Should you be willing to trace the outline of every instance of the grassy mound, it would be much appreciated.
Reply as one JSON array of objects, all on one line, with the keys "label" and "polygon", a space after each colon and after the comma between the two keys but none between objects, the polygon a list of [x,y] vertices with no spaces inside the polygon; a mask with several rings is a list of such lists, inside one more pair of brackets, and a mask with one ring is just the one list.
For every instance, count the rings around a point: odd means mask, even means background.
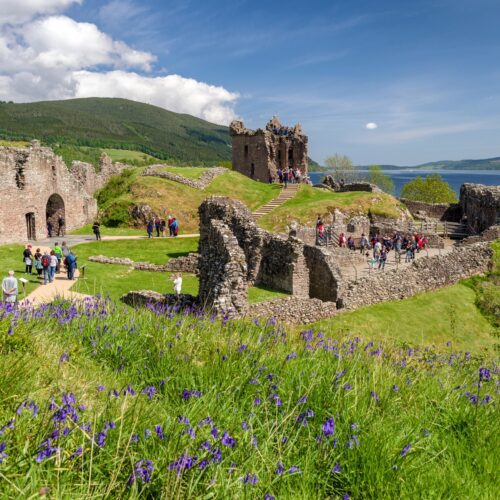
[{"label": "grassy mound", "polygon": [[314,227],[317,215],[326,216],[337,208],[343,212],[355,215],[365,215],[370,213],[385,217],[398,218],[401,214],[401,205],[397,199],[390,195],[383,193],[355,192],[335,193],[327,190],[323,190],[304,185],[300,189],[296,196],[259,220],[259,225],[266,229],[274,231],[282,231],[292,219],[310,227]]},{"label": "grassy mound", "polygon": [[85,302],[80,308],[64,303],[19,316],[0,311],[0,470],[3,496],[28,498],[44,491],[57,498],[105,497],[234,498],[417,498],[494,498],[498,490],[495,469],[500,424],[495,388],[499,377],[490,360],[474,358],[467,353],[436,349],[399,348],[370,341],[373,328],[367,323],[362,336],[339,337],[327,330],[291,336],[273,325],[225,321],[221,323],[205,316],[178,316],[166,311],[126,310],[108,301]]}]

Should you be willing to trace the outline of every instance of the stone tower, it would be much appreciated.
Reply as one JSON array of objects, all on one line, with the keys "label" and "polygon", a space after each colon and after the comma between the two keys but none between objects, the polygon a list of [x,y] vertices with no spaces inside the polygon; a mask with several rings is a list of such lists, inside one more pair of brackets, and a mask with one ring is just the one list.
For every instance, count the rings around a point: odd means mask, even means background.
[{"label": "stone tower", "polygon": [[308,175],[308,137],[302,133],[300,123],[292,127],[284,127],[275,116],[267,124],[265,129],[250,130],[246,129],[242,121],[233,121],[230,126],[230,132],[232,139],[232,157],[233,169],[257,181],[267,182],[272,178],[274,182],[277,178],[277,170],[289,168],[300,169],[302,176]]}]

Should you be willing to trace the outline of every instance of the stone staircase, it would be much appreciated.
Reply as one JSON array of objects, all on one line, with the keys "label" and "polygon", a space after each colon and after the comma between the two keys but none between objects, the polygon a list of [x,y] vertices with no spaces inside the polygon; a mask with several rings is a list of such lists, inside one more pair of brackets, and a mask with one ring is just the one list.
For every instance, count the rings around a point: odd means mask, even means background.
[{"label": "stone staircase", "polygon": [[297,193],[300,186],[299,184],[288,184],[287,189],[283,188],[279,196],[263,206],[258,209],[252,214],[256,220],[266,215],[276,208],[283,204],[288,200],[294,198]]}]

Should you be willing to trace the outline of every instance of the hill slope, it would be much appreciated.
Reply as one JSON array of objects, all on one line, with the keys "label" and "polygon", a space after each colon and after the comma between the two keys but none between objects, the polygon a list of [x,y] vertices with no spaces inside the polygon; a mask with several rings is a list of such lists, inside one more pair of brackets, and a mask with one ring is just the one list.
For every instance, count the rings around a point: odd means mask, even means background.
[{"label": "hill slope", "polygon": [[0,137],[29,139],[36,138],[50,145],[59,144],[97,148],[111,148],[135,150],[150,154],[160,159],[204,163],[231,159],[230,139],[227,127],[216,125],[188,115],[171,112],[159,107],[123,99],[105,98],[86,98],[21,104],[11,103],[0,103]]},{"label": "hill slope", "polygon": [[[411,169],[434,170],[500,170],[500,157],[493,157],[495,158],[479,159],[469,159],[453,161],[449,160],[430,162],[413,166],[383,165],[378,165],[384,170],[396,170],[408,168]],[[370,167],[366,165],[364,166],[359,166],[360,169],[367,169]]]}]

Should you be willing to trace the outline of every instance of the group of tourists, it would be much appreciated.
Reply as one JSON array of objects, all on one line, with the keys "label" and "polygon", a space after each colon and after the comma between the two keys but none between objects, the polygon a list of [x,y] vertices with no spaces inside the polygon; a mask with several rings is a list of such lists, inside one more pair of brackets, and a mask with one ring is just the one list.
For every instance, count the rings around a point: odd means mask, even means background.
[{"label": "group of tourists", "polygon": [[152,219],[148,221],[146,229],[147,229],[148,238],[153,238],[154,229],[156,232],[156,237],[166,237],[167,226],[168,228],[170,238],[171,237],[177,237],[179,233],[179,224],[175,216],[169,215],[167,220],[161,218],[157,216]]},{"label": "group of tourists", "polygon": [[[288,184],[300,184],[303,180],[303,176],[302,171],[298,168],[288,168],[288,167],[284,169],[278,168],[277,173],[279,183],[284,185],[286,189]],[[272,177],[270,177],[270,183],[274,182],[273,181]]]},{"label": "group of tourists", "polygon": [[280,136],[289,136],[293,135],[294,130],[293,127],[283,126],[273,126],[272,129],[273,134]]},{"label": "group of tourists", "polygon": [[57,235],[54,235],[54,227],[52,221],[50,220],[47,221],[47,234],[50,239],[54,236],[63,237],[65,236],[65,221],[64,217],[60,216],[58,219],[58,222]]},{"label": "group of tourists", "polygon": [[23,251],[23,261],[25,264],[25,273],[29,275],[33,274],[33,267],[35,268],[38,279],[43,280],[43,284],[52,283],[57,273],[61,272],[61,264],[64,266],[69,280],[74,280],[74,275],[77,268],[77,257],[64,241],[61,246],[58,241],[50,251],[46,249],[42,252],[38,247],[33,254],[33,248],[31,244],[28,244]]}]

